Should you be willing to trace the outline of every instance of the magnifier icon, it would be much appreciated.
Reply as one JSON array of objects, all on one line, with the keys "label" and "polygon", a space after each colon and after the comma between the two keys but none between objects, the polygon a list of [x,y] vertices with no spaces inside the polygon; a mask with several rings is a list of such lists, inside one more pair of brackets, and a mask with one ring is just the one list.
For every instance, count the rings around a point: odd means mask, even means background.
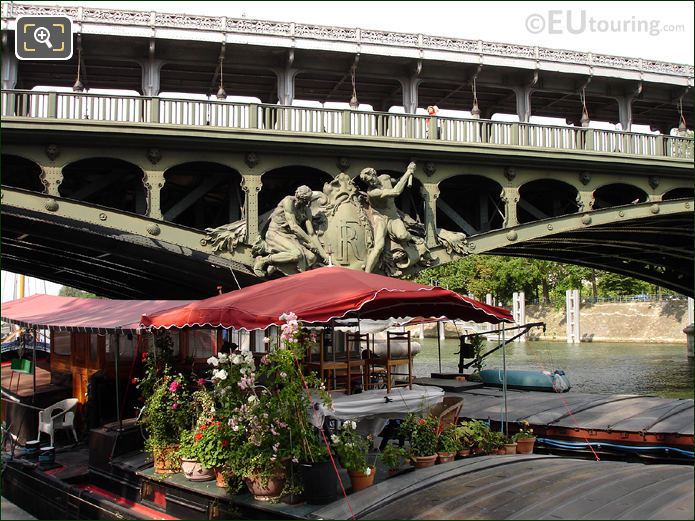
[{"label": "magnifier icon", "polygon": [[50,41],[50,31],[44,27],[40,25],[34,32],[34,37],[37,42],[44,44],[50,49],[54,48],[53,47]]}]

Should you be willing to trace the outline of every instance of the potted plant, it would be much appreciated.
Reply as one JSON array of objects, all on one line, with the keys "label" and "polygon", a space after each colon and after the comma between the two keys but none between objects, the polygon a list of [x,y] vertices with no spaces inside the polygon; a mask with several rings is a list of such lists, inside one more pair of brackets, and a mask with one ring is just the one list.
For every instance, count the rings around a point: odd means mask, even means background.
[{"label": "potted plant", "polygon": [[181,432],[189,427],[191,415],[190,406],[190,394],[187,389],[186,382],[181,374],[172,377],[165,368],[165,374],[154,384],[152,394],[146,397],[141,421],[146,428],[149,434],[146,444],[146,449],[152,452],[155,465],[155,472],[159,474],[172,474],[181,471],[181,463],[178,453]]},{"label": "potted plant", "polygon": [[370,443],[368,439],[357,432],[357,427],[356,422],[348,420],[343,423],[337,433],[333,435],[331,439],[342,466],[347,470],[351,480],[353,491],[359,491],[372,485],[375,477],[375,466],[368,463],[367,459]]},{"label": "potted plant", "polygon": [[473,434],[467,422],[465,422],[456,427],[456,435],[458,438],[459,446],[458,455],[462,457],[466,457],[470,456],[473,444]]},{"label": "potted plant", "polygon": [[389,475],[392,476],[399,472],[400,468],[407,458],[407,453],[405,449],[392,443],[388,443],[380,455],[381,461],[387,466]]},{"label": "potted plant", "polygon": [[181,460],[181,469],[186,479],[193,481],[208,481],[215,478],[214,472],[211,468],[207,468],[202,465],[198,459],[194,444],[194,432],[191,430],[182,430],[180,437],[180,441],[178,455]]},{"label": "potted plant", "polygon": [[512,438],[517,444],[517,453],[522,454],[529,454],[533,453],[534,446],[536,439],[532,429],[527,421],[523,420],[520,424],[520,429]]},{"label": "potted plant", "polygon": [[414,460],[416,468],[424,468],[434,465],[437,458],[437,450],[439,422],[437,418],[431,415],[421,418],[417,418],[414,414],[409,414],[401,425],[402,432],[410,442],[410,452],[411,456]]},{"label": "potted plant", "polygon": [[492,432],[491,439],[491,444],[494,452],[498,455],[506,455],[505,445],[507,440],[505,435],[501,432]]},{"label": "potted plant", "polygon": [[230,448],[233,442],[239,442],[239,436],[235,438],[234,433],[227,422],[213,419],[210,423],[203,424],[196,429],[193,438],[193,452],[202,466],[207,469],[211,469],[214,473],[217,485],[222,488],[227,488],[227,478],[226,474]]},{"label": "potted plant", "polygon": [[460,447],[456,425],[452,424],[447,424],[441,428],[438,438],[437,451],[439,463],[447,463],[453,461]]},{"label": "potted plant", "polygon": [[504,444],[505,454],[509,455],[518,453],[517,452],[517,443],[514,441],[512,437],[505,437],[505,446]]}]

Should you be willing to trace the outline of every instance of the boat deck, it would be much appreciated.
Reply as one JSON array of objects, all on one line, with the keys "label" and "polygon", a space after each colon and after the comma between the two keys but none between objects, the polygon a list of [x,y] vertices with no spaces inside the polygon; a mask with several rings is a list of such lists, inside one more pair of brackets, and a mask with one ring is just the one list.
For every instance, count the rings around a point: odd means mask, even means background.
[{"label": "boat deck", "polygon": [[[516,422],[526,420],[531,424],[570,428],[578,428],[596,430],[637,432],[659,434],[677,434],[693,437],[694,401],[690,399],[668,399],[651,396],[629,395],[612,395],[581,393],[553,393],[530,391],[508,390],[507,395],[508,420]],[[487,387],[460,391],[465,400],[460,416],[475,419],[501,421],[504,409],[503,394],[501,390]]]}]

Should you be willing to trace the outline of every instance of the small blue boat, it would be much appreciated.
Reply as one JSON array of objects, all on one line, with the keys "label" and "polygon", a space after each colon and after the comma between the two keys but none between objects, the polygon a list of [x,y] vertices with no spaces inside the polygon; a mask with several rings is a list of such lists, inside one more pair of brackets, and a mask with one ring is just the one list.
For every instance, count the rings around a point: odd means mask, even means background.
[{"label": "small blue boat", "polygon": [[[570,381],[562,370],[556,370],[552,373],[545,371],[507,370],[507,387],[511,389],[516,389],[534,391],[559,392],[567,392],[571,387]],[[479,372],[484,385],[496,387],[502,387],[503,375],[502,369],[486,369]]]}]

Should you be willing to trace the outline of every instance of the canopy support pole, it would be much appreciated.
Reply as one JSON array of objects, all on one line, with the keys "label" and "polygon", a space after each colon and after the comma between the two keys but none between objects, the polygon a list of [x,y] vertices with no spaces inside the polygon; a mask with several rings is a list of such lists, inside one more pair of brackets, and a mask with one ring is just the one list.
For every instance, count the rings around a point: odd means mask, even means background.
[{"label": "canopy support pole", "polygon": [[441,361],[441,341],[440,326],[440,322],[438,319],[437,324],[437,329],[436,334],[437,332],[438,361],[439,373],[441,374],[442,370]]},{"label": "canopy support pole", "polygon": [[32,365],[33,389],[32,400],[33,404],[35,400],[36,388],[36,357],[37,339],[36,341],[37,333],[37,329],[35,325],[33,328],[33,338],[34,338],[33,342]]},{"label": "canopy support pole", "polygon": [[508,417],[507,394],[507,371],[506,367],[505,330],[505,326],[503,322],[501,331],[502,345],[503,376],[503,382],[502,380],[503,387],[504,409],[503,417],[502,418],[503,422],[502,429],[506,437],[508,434]]},{"label": "canopy support pole", "polygon": [[116,335],[117,339],[114,354],[115,378],[116,409],[118,426],[118,431],[121,432],[122,430],[122,419],[120,407],[120,395],[119,376],[120,342],[120,338],[121,334],[120,333]]}]

